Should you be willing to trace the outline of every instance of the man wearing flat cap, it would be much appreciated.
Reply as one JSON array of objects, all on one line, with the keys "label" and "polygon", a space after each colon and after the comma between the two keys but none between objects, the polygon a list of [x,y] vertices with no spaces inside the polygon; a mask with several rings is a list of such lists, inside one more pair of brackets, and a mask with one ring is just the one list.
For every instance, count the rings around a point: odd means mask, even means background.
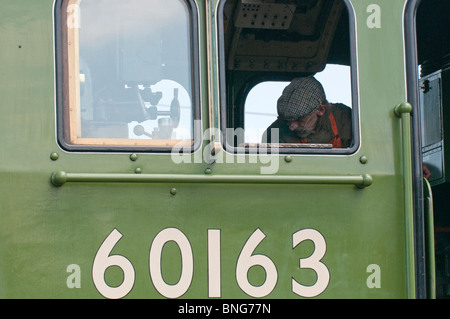
[{"label": "man wearing flat cap", "polygon": [[[311,76],[310,77],[296,78],[285,88],[277,103],[278,119],[264,132],[262,141],[265,143],[304,143],[331,144],[333,148],[346,148],[350,146],[352,142],[352,118],[351,109],[347,106],[343,104],[331,104],[327,102],[324,90],[321,83]],[[271,129],[278,129],[279,140],[277,141],[272,138]]]}]

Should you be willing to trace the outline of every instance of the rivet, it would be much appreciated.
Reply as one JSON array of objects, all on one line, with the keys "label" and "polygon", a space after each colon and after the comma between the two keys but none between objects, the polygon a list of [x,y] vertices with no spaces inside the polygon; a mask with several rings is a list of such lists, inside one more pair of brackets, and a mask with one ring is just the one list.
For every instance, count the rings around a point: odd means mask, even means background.
[{"label": "rivet", "polygon": [[55,152],[53,154],[52,152],[50,156],[51,160],[55,161],[58,160],[59,156],[59,154]]},{"label": "rivet", "polygon": [[208,175],[212,173],[212,172],[211,168],[206,168],[204,172],[204,173]]},{"label": "rivet", "polygon": [[140,168],[136,168],[135,171],[136,174],[141,174],[142,173],[142,169]]},{"label": "rivet", "polygon": [[177,192],[176,188],[171,188],[170,191],[171,196],[172,195],[176,195],[177,193]]},{"label": "rivet", "polygon": [[131,154],[130,157],[131,162],[132,161],[136,161],[138,159],[138,155],[136,154]]},{"label": "rivet", "polygon": [[285,162],[289,163],[292,162],[292,157],[290,156],[285,156],[284,160],[285,158]]},{"label": "rivet", "polygon": [[360,157],[360,161],[362,164],[366,164],[368,161],[367,155],[366,157],[365,155]]}]

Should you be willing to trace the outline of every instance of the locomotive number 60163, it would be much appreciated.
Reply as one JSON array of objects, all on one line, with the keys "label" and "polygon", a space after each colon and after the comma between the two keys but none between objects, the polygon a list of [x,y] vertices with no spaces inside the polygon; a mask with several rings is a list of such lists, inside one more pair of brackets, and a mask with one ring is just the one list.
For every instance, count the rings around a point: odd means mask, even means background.
[{"label": "locomotive number 60163", "polygon": [[[189,240],[183,232],[176,228],[166,228],[158,233],[153,239],[149,255],[149,271],[155,289],[163,296],[167,298],[178,298],[185,294],[189,289],[193,279],[194,263],[192,248]],[[125,297],[133,288],[135,280],[135,270],[130,260],[121,255],[109,255],[123,235],[115,228],[107,237],[98,250],[94,259],[92,271],[92,276],[95,287],[104,297],[114,299]],[[239,255],[236,265],[236,280],[241,290],[252,297],[259,298],[269,295],[275,289],[278,279],[278,272],[275,264],[268,256],[260,254],[253,254],[258,245],[267,237],[258,227],[251,235],[245,243]],[[317,281],[311,286],[302,285],[292,277],[292,292],[302,297],[315,297],[324,292],[329,284],[330,274],[326,265],[321,261],[326,252],[326,242],[321,233],[313,229],[302,229],[292,235],[292,249],[307,240],[312,241],[314,245],[314,251],[308,258],[299,258],[299,268],[312,269],[317,275]],[[208,297],[214,298],[221,297],[221,254],[220,250],[221,244],[221,229],[208,229]],[[176,243],[180,249],[182,262],[180,281],[173,285],[168,284],[163,280],[161,257],[164,245],[171,241]],[[108,268],[113,266],[119,267],[123,273],[123,281],[118,287],[110,287],[105,280],[105,273]],[[266,274],[264,283],[258,286],[253,285],[248,278],[248,271],[254,266],[259,266],[263,268]]]}]

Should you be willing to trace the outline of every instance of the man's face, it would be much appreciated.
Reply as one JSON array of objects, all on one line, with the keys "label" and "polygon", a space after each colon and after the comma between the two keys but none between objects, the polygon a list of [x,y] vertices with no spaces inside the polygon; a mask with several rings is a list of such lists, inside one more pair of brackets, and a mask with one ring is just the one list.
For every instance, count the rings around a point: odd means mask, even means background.
[{"label": "man's face", "polygon": [[320,110],[317,110],[312,113],[297,120],[288,122],[289,126],[289,129],[294,132],[301,138],[305,138],[311,134],[312,133],[313,133],[316,126],[319,115]]}]

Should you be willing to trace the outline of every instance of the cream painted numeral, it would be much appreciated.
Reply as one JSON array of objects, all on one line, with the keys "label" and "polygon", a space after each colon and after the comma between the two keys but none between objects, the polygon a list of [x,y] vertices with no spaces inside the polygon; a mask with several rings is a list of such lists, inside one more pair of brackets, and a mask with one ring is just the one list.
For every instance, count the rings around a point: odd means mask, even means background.
[{"label": "cream painted numeral", "polygon": [[[155,237],[151,246],[149,259],[150,267],[150,274],[154,285],[160,294],[168,298],[177,298],[186,293],[190,286],[193,276],[193,255],[191,246],[187,237],[179,230],[175,228],[167,228],[162,231]],[[162,276],[161,261],[162,251],[165,244],[170,241],[174,241],[178,245],[181,252],[182,267],[180,280],[174,285],[170,285],[165,282]]]},{"label": "cream painted numeral", "polygon": [[[264,255],[253,255],[253,252],[256,248],[264,239],[267,236],[258,228],[250,237],[245,244],[238,258],[236,269],[236,277],[238,284],[243,291],[249,295],[256,298],[266,296],[272,292],[276,285],[278,277],[276,266],[270,258]],[[247,274],[250,268],[255,266],[260,266],[266,271],[266,281],[260,286],[253,286],[248,280]]]},{"label": "cream painted numeral", "polygon": [[[94,259],[92,271],[92,276],[94,284],[99,292],[105,297],[111,299],[117,299],[122,298],[128,294],[133,287],[135,278],[135,272],[132,264],[126,257],[119,255],[110,255],[111,251],[123,236],[117,229],[114,229],[105,240],[99,249]],[[118,266],[123,272],[123,281],[118,287],[112,287],[107,284],[104,277],[106,269],[113,266]]]},{"label": "cream painted numeral", "polygon": [[293,248],[297,247],[301,243],[307,240],[311,240],[314,244],[315,249],[311,256],[303,259],[299,259],[299,265],[300,269],[305,268],[311,269],[315,271],[317,275],[317,280],[315,284],[311,286],[305,286],[292,279],[292,291],[298,295],[304,297],[314,297],[320,295],[328,286],[330,278],[330,274],[328,268],[321,261],[326,252],[326,243],[324,238],[318,231],[311,229],[306,229],[296,232],[293,236]]}]

